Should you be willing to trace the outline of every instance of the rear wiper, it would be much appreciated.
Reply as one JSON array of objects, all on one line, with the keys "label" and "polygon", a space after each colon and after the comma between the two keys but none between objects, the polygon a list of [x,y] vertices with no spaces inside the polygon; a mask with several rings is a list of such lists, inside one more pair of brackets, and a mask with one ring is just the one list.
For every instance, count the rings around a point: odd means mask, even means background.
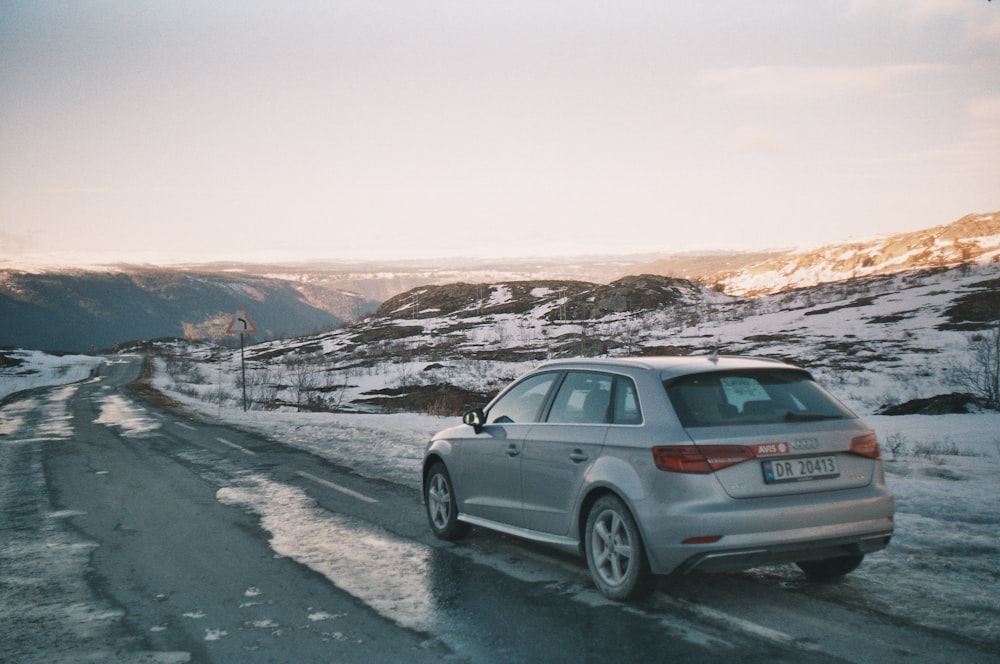
[{"label": "rear wiper", "polygon": [[843,416],[811,412],[798,412],[788,411],[785,416],[785,421],[804,422],[817,421],[835,419],[839,419]]}]

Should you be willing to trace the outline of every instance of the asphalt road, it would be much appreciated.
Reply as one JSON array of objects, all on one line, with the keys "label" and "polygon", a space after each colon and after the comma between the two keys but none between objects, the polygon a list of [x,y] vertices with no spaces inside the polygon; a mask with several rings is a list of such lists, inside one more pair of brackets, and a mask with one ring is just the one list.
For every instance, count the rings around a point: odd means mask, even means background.
[{"label": "asphalt road", "polygon": [[429,534],[419,496],[410,488],[358,476],[301,450],[157,406],[127,388],[141,366],[135,358],[108,362],[93,379],[73,386],[32,391],[3,402],[0,414],[0,660],[6,662],[384,662],[459,661],[482,662],[742,662],[997,662],[1000,654],[989,645],[914,627],[894,618],[736,575],[696,576],[636,607],[607,602],[591,586],[583,561],[479,530],[459,545],[439,542]]}]

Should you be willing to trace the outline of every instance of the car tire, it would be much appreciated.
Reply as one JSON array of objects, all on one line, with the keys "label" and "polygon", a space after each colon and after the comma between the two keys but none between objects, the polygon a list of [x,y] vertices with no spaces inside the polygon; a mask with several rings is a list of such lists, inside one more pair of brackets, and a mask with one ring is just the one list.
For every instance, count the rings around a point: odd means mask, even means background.
[{"label": "car tire", "polygon": [[455,540],[464,536],[468,529],[467,524],[458,521],[458,505],[450,475],[443,463],[438,462],[433,464],[427,474],[424,490],[424,500],[429,524],[432,531],[438,538],[445,540]]},{"label": "car tire", "polygon": [[795,564],[803,571],[808,579],[816,581],[826,581],[838,578],[851,572],[859,566],[864,558],[864,554],[858,554],[819,560],[800,561]]},{"label": "car tire", "polygon": [[625,504],[617,496],[607,495],[598,499],[591,508],[587,519],[585,533],[585,550],[587,562],[594,582],[602,594],[612,600],[625,601],[641,599],[651,594],[656,588],[655,578],[651,571],[639,530],[633,517]]}]

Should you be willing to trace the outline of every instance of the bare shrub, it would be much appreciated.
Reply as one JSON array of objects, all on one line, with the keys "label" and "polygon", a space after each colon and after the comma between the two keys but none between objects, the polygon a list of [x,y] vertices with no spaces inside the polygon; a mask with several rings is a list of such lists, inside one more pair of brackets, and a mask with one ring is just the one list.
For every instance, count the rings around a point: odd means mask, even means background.
[{"label": "bare shrub", "polygon": [[978,333],[969,337],[969,350],[970,358],[967,363],[955,367],[953,374],[953,381],[976,397],[982,407],[1000,411],[1000,323],[984,333]]},{"label": "bare shrub", "polygon": [[[265,365],[257,368],[247,368],[245,389],[247,408],[255,410],[275,410],[280,406],[278,398],[279,389],[272,378],[270,368]],[[244,388],[243,372],[237,373],[236,386],[240,391]]]},{"label": "bare shrub", "polygon": [[963,450],[953,441],[946,439],[943,441],[917,445],[915,449],[915,456],[922,457],[929,459],[945,456],[958,457],[983,457],[987,455],[981,450]]},{"label": "bare shrub", "polygon": [[896,432],[886,436],[882,446],[891,454],[893,458],[902,456],[906,453],[908,448],[906,438],[901,434]]}]

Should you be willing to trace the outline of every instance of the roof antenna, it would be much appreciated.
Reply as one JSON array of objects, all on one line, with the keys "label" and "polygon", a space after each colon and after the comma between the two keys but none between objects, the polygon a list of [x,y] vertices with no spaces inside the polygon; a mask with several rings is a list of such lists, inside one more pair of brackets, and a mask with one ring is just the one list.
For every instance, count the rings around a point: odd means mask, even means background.
[{"label": "roof antenna", "polygon": [[708,358],[711,363],[716,364],[719,362],[718,346],[719,348],[718,339],[716,345],[712,352]]}]

